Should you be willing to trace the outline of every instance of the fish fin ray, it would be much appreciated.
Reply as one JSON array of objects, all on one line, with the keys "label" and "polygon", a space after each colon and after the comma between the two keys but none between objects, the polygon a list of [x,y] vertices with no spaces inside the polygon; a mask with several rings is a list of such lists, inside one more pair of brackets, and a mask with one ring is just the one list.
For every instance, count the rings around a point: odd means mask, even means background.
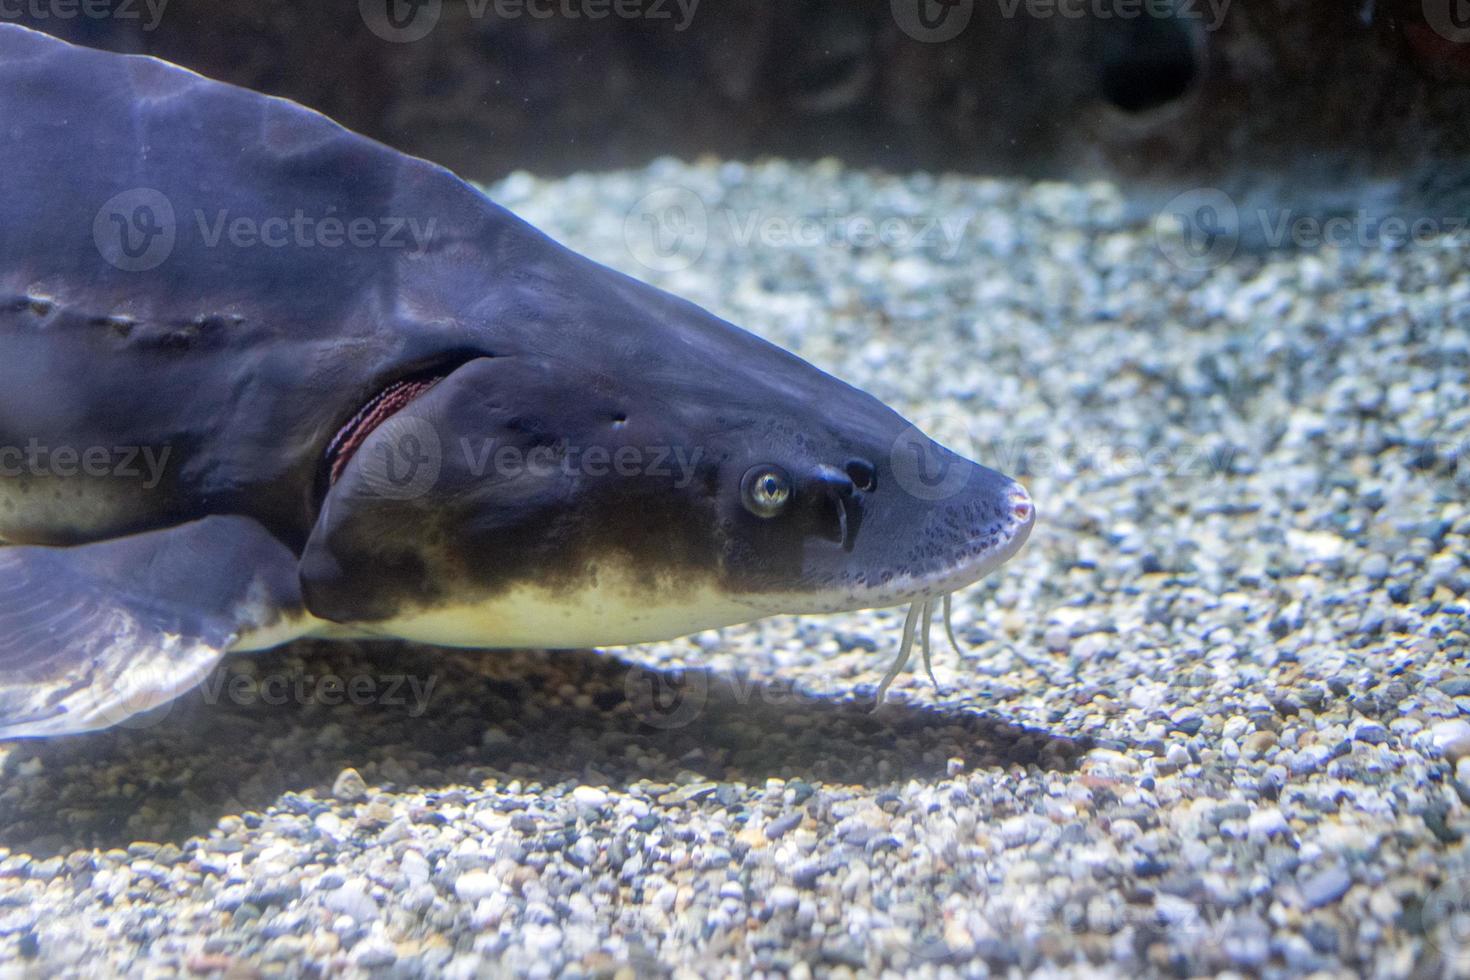
[{"label": "fish fin ray", "polygon": [[244,517],[215,516],[179,526],[75,547],[14,546],[0,549],[0,738],[51,736],[106,728],[162,705],[199,684],[240,635],[293,614],[300,606],[295,556],[257,523]]}]

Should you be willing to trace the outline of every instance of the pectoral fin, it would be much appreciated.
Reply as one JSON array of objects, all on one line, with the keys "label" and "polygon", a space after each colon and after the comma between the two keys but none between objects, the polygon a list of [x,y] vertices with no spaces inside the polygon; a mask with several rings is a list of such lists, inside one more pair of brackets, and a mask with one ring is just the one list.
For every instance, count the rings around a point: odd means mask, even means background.
[{"label": "pectoral fin", "polygon": [[167,702],[197,685],[225,652],[246,635],[288,624],[301,609],[295,555],[252,519],[233,516],[212,516],[189,524],[76,547],[15,547],[0,549],[0,738],[45,736],[103,729]]}]

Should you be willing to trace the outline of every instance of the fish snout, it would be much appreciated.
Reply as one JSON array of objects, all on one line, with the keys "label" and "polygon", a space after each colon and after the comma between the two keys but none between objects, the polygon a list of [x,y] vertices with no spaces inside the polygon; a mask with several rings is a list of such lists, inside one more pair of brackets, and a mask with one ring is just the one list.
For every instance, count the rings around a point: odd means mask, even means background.
[{"label": "fish snout", "polygon": [[1019,483],[1011,480],[1004,493],[1002,508],[1003,531],[1001,545],[985,564],[987,572],[1007,561],[1017,553],[1026,542],[1035,524],[1036,518],[1036,507],[1028,491]]},{"label": "fish snout", "polygon": [[1035,523],[1036,517],[1036,510],[1029,492],[1019,483],[1013,481],[1008,493],[1009,514],[1015,523],[1013,534],[1017,547],[1026,540]]}]

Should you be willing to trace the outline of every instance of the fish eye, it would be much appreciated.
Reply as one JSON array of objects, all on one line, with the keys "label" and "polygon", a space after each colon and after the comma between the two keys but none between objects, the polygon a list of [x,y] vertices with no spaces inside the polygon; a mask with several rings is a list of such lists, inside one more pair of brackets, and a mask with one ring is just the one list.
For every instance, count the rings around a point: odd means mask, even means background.
[{"label": "fish eye", "polygon": [[786,508],[792,494],[792,485],[788,474],[781,468],[772,464],[762,464],[749,468],[742,479],[741,488],[742,504],[754,515],[764,518],[774,517]]}]

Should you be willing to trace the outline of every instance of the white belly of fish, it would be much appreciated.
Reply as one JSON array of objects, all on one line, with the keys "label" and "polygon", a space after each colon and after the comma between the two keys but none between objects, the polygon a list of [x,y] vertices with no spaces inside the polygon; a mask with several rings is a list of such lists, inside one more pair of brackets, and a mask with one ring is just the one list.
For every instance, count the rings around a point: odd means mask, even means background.
[{"label": "white belly of fish", "polygon": [[771,613],[708,588],[682,589],[652,596],[629,583],[608,584],[602,576],[597,587],[574,590],[549,590],[531,586],[512,589],[483,601],[416,611],[372,626],[376,633],[445,646],[564,648],[612,646],[655,641],[716,627],[746,622]]}]

